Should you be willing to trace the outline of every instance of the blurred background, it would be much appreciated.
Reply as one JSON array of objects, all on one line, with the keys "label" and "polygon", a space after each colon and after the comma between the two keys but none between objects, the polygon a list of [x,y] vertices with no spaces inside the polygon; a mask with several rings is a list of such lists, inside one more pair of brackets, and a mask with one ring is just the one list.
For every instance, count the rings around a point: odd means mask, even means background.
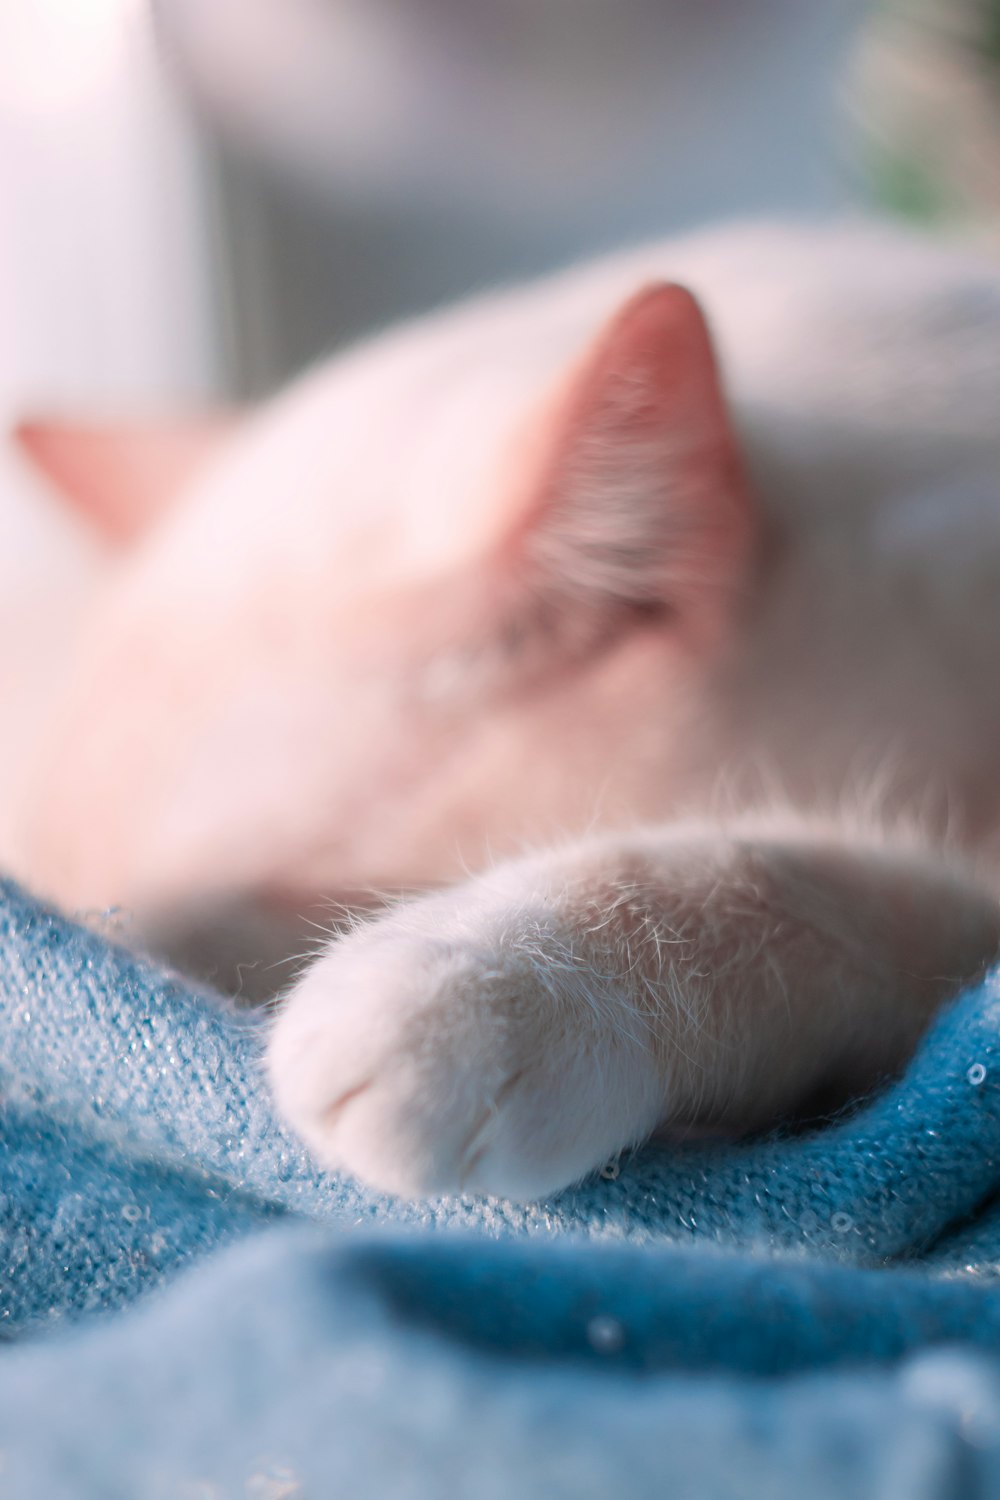
[{"label": "blurred background", "polygon": [[[1000,14],[992,0],[550,0],[0,0],[0,422],[28,413],[132,414],[264,394],[305,362],[372,327],[496,281],[521,277],[621,242],[738,214],[824,213],[871,200],[927,219],[993,224],[1000,213],[996,150]],[[8,725],[30,708],[102,560],[6,450],[0,463],[0,692]],[[0,736],[0,761],[16,753],[16,736]]]},{"label": "blurred background", "polygon": [[724,214],[831,208],[845,197],[838,138],[837,85],[863,6],[846,0],[410,0],[1,0],[0,34],[0,381],[18,402],[65,406],[200,400],[217,393],[260,393],[318,353],[381,322],[500,278],[518,277],[598,248]]}]

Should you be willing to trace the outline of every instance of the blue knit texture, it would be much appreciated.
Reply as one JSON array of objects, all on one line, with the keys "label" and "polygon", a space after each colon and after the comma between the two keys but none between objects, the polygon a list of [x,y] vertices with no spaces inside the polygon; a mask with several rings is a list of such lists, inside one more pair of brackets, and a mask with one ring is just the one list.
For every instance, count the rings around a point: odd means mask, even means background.
[{"label": "blue knit texture", "polygon": [[817,1131],[740,1145],[644,1150],[580,1187],[529,1207],[473,1199],[404,1205],[317,1169],[273,1116],[261,1078],[262,1020],[192,989],[0,883],[0,1315],[10,1340],[0,1355],[0,1492],[6,1497],[356,1497],[681,1495],[935,1497],[1000,1495],[1000,971],[943,1013],[903,1079],[854,1112]]}]

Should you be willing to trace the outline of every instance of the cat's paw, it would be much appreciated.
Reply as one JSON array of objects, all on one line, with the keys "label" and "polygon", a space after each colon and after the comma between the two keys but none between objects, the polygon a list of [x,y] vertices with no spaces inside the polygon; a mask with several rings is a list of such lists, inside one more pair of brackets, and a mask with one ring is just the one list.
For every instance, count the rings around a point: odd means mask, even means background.
[{"label": "cat's paw", "polygon": [[578,953],[550,909],[493,908],[452,893],[411,904],[334,944],[295,987],[275,1026],[268,1062],[278,1107],[324,1163],[347,1171],[379,1189],[412,1196],[479,1192],[527,1200],[568,1185],[652,1131],[663,1108],[663,1082],[640,1014],[630,1007],[614,977],[602,975]]},{"label": "cat's paw", "polygon": [[384,1189],[413,1196],[476,1191],[528,1200],[569,1184],[659,1128],[742,1134],[808,1108],[817,1097],[848,1100],[872,1088],[908,1057],[934,1009],[992,962],[999,939],[994,895],[913,854],[797,839],[730,837],[678,829],[594,842],[502,866],[454,890],[411,902],[332,945],[295,988],[275,1028],[269,1060],[277,1104],[322,1159]]}]

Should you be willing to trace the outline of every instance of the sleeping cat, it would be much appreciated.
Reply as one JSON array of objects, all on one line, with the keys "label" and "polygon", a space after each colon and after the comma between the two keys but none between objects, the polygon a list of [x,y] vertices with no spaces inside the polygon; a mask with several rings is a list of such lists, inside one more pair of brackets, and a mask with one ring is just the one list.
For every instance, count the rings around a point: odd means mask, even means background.
[{"label": "sleeping cat", "polygon": [[933,1010],[990,961],[1000,941],[1000,273],[986,262],[878,227],[734,229],[639,250],[391,332],[318,370],[244,423],[115,434],[34,425],[20,435],[35,459],[124,545],[24,803],[22,873],[71,908],[122,902],[143,913],[226,894],[296,910],[324,892],[353,905],[372,892],[411,893],[327,946],[293,987],[272,1031],[269,1066],[278,1105],[323,1160],[397,1193],[488,1192],[528,1198],[566,1185],[652,1133],[742,1132],[869,1088],[907,1058]]}]

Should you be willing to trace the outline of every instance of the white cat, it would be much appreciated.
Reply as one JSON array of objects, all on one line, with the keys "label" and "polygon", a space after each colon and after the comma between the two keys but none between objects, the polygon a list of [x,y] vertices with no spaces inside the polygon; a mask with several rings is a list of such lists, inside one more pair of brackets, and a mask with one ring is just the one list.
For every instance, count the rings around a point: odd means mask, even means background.
[{"label": "white cat", "polygon": [[142,911],[227,893],[299,906],[318,895],[428,889],[332,943],[293,989],[275,1027],[269,1061],[278,1104],[323,1160],[403,1194],[479,1191],[529,1197],[567,1184],[655,1130],[745,1130],[871,1085],[906,1059],[933,1009],[988,962],[1000,944],[1000,273],[990,264],[880,228],[741,228],[643,249],[392,332],[315,372],[232,433],[101,436],[35,425],[22,435],[37,459],[121,537],[148,517],[95,616],[25,809],[22,867],[34,885],[74,906],[124,901]]}]

